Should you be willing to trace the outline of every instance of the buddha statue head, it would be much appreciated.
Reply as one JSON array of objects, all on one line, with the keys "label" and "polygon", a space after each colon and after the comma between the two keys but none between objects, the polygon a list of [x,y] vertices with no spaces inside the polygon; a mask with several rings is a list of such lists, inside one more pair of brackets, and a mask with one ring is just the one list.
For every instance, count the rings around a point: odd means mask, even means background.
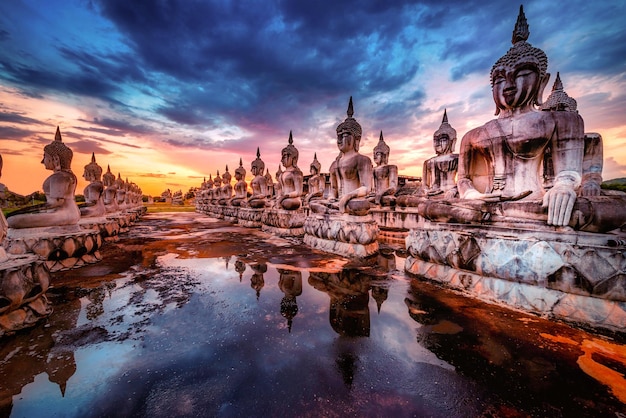
[{"label": "buddha statue head", "polygon": [[115,181],[115,177],[113,173],[112,173],[110,169],[110,165],[107,166],[107,171],[102,177],[104,185],[108,187],[113,186]]},{"label": "buddha statue head", "polygon": [[246,175],[246,171],[242,164],[242,160],[240,157],[240,161],[239,166],[235,171],[235,177],[238,181],[244,179]]},{"label": "buddha statue head", "polygon": [[441,125],[438,130],[435,131],[433,135],[433,143],[435,151],[437,155],[445,155],[453,153],[455,146],[457,138],[457,133],[455,129],[448,123],[447,112],[445,109]]},{"label": "buddha statue head", "polygon": [[281,176],[283,172],[280,164],[279,163],[277,172],[275,174],[275,178],[278,182]]},{"label": "buddha statue head", "polygon": [[297,163],[299,155],[297,148],[293,144],[293,140],[292,131],[290,132],[288,140],[288,145],[282,149],[281,154],[281,162],[286,168],[293,167],[297,167]]},{"label": "buddha statue head", "polygon": [[345,152],[351,149],[358,152],[362,133],[362,129],[359,123],[353,117],[354,114],[352,97],[351,95],[349,102],[347,113],[347,118],[336,127],[337,137],[337,144],[340,151]]},{"label": "buddha statue head", "polygon": [[221,187],[222,183],[222,179],[219,173],[219,170],[218,170],[215,178],[213,179],[214,187],[217,188]]},{"label": "buddha statue head", "polygon": [[212,189],[214,184],[213,180],[211,176],[211,174],[209,178],[206,182],[206,185],[207,189]]},{"label": "buddha statue head", "polygon": [[222,180],[224,185],[226,185],[230,184],[232,177],[228,170],[228,166],[226,164],[226,168],[224,173],[222,176]]},{"label": "buddha statue head", "polygon": [[96,181],[100,181],[102,174],[102,168],[96,163],[95,154],[96,153],[92,153],[91,162],[84,166],[84,172],[83,177],[88,181],[92,182]]},{"label": "buddha statue head", "polygon": [[491,80],[493,97],[496,105],[496,116],[503,110],[511,110],[517,108],[531,108],[536,105],[541,107],[542,94],[550,76],[547,72],[548,59],[546,55],[541,49],[537,48],[526,42],[530,34],[522,5],[513,32],[512,41],[513,45],[493,66],[491,72]]},{"label": "buddha statue head", "polygon": [[73,157],[73,151],[63,143],[59,127],[57,127],[55,138],[52,142],[44,147],[44,157],[42,162],[46,168],[55,171],[65,170],[66,171],[71,171],[71,161]]},{"label": "buddha statue head", "polygon": [[387,165],[390,152],[390,147],[385,143],[382,130],[381,130],[378,143],[374,148],[373,153],[374,160],[377,165]]},{"label": "buddha statue head", "polygon": [[542,110],[564,111],[577,112],[577,101],[568,95],[565,91],[559,73],[557,72],[556,78],[549,96],[545,103],[541,107]]},{"label": "buddha statue head", "polygon": [[321,164],[317,159],[316,152],[314,155],[314,159],[310,166],[310,174],[312,175],[316,175],[320,173],[321,169]]},{"label": "buddha statue head", "polygon": [[260,150],[261,149],[257,148],[257,157],[251,164],[251,171],[254,176],[262,175],[260,176],[262,176],[265,170],[265,166],[264,162],[260,159]]},{"label": "buddha statue head", "polygon": [[273,179],[270,173],[269,174],[269,169],[266,169],[266,173],[264,177],[268,186],[273,186],[274,182],[273,183]]}]

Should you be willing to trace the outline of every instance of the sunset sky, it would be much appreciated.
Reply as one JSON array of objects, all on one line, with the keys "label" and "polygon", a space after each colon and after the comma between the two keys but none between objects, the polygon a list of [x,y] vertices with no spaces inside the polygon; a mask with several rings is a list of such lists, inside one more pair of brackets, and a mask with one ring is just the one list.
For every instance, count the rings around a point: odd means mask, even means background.
[{"label": "sunset sky", "polygon": [[[495,117],[489,78],[490,66],[511,47],[511,35],[519,10],[519,2],[473,0],[445,1],[244,0],[240,1],[14,0],[0,2],[0,152],[5,162],[1,181],[11,190],[23,195],[40,189],[48,174],[41,163],[43,146],[52,141],[58,125],[65,143],[75,152],[72,167],[79,179],[77,194],[84,188],[83,169],[94,151],[98,164],[138,184],[145,194],[158,195],[166,189],[186,191],[227,166],[232,174],[242,158],[248,175],[258,147],[270,173],[275,174],[291,129],[300,155],[298,166],[307,174],[315,151],[325,172],[337,154],[335,128],[345,117],[349,97],[353,95],[355,116],[363,128],[361,151],[370,157],[381,130],[391,150],[390,161],[405,175],[421,175],[422,161],[434,155],[431,136],[440,125],[444,109],[458,134],[457,151],[463,134]],[[604,137],[604,180],[626,176],[626,1],[534,0],[523,3],[530,28],[529,43],[546,51],[551,78],[543,98],[548,96],[558,70],[567,93],[576,100],[587,132],[598,132]]]}]

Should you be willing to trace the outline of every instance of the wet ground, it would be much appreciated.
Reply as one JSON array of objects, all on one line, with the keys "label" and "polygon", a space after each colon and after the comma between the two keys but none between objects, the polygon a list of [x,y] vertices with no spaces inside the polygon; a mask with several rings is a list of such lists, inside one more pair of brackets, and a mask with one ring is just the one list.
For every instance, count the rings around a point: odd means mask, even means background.
[{"label": "wet ground", "polygon": [[212,416],[229,417],[320,416],[529,417],[626,417],[626,334],[603,334],[474,301],[458,294],[404,275],[403,250],[387,243],[376,261],[365,266],[309,249],[296,240],[282,239],[193,213],[148,214],[118,241],[105,246],[100,264],[55,274],[49,294],[55,310],[49,319],[34,328],[0,340],[0,417]]}]

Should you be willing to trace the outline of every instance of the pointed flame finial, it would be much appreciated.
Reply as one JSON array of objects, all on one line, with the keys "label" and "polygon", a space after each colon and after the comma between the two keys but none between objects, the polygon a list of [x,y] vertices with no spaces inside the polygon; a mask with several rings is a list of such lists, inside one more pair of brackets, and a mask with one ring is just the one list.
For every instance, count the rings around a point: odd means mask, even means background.
[{"label": "pointed flame finial", "polygon": [[447,110],[448,109],[444,109],[444,113],[442,121],[442,124],[447,123],[448,123]]},{"label": "pointed flame finial", "polygon": [[382,129],[380,132],[379,141],[380,142],[384,142],[383,133]]},{"label": "pointed flame finial", "polygon": [[291,145],[293,144],[293,140],[292,131],[290,130],[289,138],[288,140],[288,144]]},{"label": "pointed flame finial", "polygon": [[353,104],[353,100],[351,95],[350,97],[347,112],[347,114],[348,118],[352,118],[354,113]]},{"label": "pointed flame finial", "polygon": [[560,78],[560,74],[561,73],[557,72],[556,79],[553,85],[552,90],[553,91],[559,90],[563,90],[564,88],[562,82]]},{"label": "pointed flame finial", "polygon": [[515,44],[520,41],[524,41],[528,40],[530,32],[529,31],[529,27],[523,9],[523,5],[520,5],[520,9],[512,36],[512,44]]},{"label": "pointed flame finial", "polygon": [[257,152],[256,154],[257,158],[260,158],[260,150],[258,146],[257,148]]},{"label": "pointed flame finial", "polygon": [[91,164],[92,163],[96,163],[95,154],[95,152],[92,152]]},{"label": "pointed flame finial", "polygon": [[225,171],[228,172],[229,170],[228,169],[228,165],[226,165]]},{"label": "pointed flame finial", "polygon": [[56,130],[55,137],[55,141],[59,141],[62,142],[62,139],[59,126],[58,125]]}]

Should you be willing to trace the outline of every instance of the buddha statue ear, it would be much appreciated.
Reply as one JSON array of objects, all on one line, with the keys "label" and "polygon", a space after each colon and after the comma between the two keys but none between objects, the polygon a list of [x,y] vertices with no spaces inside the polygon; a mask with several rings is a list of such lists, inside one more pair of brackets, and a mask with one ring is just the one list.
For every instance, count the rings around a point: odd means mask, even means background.
[{"label": "buddha statue ear", "polygon": [[53,158],[52,159],[54,167],[54,171],[59,171],[62,169],[60,156],[59,155],[55,155],[51,157]]},{"label": "buddha statue ear", "polygon": [[550,77],[550,73],[546,73],[542,79],[540,81],[539,88],[537,94],[536,101],[535,99],[535,104],[540,107],[543,103],[543,93],[549,81]]}]

